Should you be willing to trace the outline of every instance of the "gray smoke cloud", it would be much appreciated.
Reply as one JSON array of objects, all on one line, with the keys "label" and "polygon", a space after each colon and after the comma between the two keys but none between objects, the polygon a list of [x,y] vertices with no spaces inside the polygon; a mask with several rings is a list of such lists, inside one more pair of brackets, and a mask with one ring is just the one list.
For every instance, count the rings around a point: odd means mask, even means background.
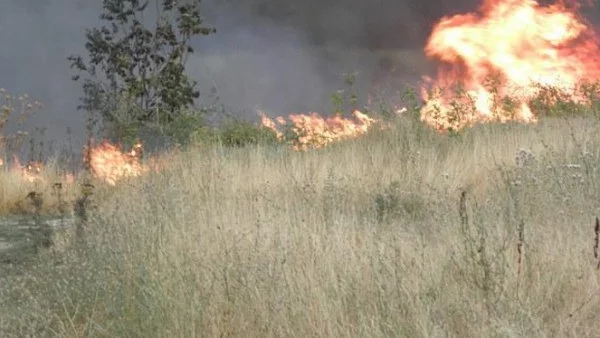
[{"label": "gray smoke cloud", "polygon": [[[273,116],[284,115],[290,112],[317,111],[328,113],[330,94],[343,86],[343,73],[357,72],[359,81],[357,88],[363,92],[386,82],[392,89],[418,81],[421,75],[431,71],[431,66],[420,52],[433,25],[441,16],[471,11],[477,8],[479,0],[426,0],[420,1],[392,0],[206,0],[202,3],[205,20],[217,28],[217,33],[194,41],[196,52],[188,63],[191,76],[199,82],[203,100],[210,100],[207,95],[212,87],[217,89],[220,100],[228,110],[249,118],[256,117],[256,109],[264,110]],[[80,85],[70,80],[72,74],[66,57],[72,54],[86,55],[84,30],[100,25],[101,0],[2,0],[0,4],[0,86],[14,93],[24,92],[44,103],[45,109],[29,122],[29,127],[38,126],[47,128],[46,138],[60,143],[66,141],[67,126],[72,130],[76,147],[83,144],[85,115],[76,109],[81,91]]]},{"label": "gray smoke cloud", "polygon": [[474,10],[482,0],[430,0],[420,1],[398,0],[302,0],[213,0],[226,3],[253,20],[259,18],[268,18],[280,24],[291,26],[304,33],[312,43],[325,44],[335,42],[345,45],[371,49],[386,48],[413,48],[422,46],[434,22],[445,15],[451,15]]},{"label": "gray smoke cloud", "polygon": [[[0,43],[2,47],[0,54],[0,86],[12,94],[26,93],[44,103],[44,108],[30,120],[27,126],[30,130],[34,126],[47,128],[47,139],[59,142],[66,140],[66,128],[69,127],[75,131],[82,129],[84,119],[82,114],[76,111],[77,99],[80,94],[80,86],[70,80],[70,72],[68,63],[65,58],[72,53],[80,53],[84,51],[84,43],[83,28],[97,23],[99,3],[91,1],[78,1],[60,0],[49,2],[42,2],[26,0],[9,0],[0,2]],[[82,137],[83,131],[74,136]]]}]

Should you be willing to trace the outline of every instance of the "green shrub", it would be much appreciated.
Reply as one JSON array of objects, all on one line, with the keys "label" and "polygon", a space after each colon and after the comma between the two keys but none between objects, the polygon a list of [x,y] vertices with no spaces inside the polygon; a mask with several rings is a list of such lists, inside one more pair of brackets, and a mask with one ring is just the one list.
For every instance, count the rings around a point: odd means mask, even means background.
[{"label": "green shrub", "polygon": [[192,141],[195,134],[198,130],[206,131],[205,124],[202,111],[195,111],[186,109],[170,123],[168,125],[166,129],[166,134],[172,142],[181,145],[187,145]]},{"label": "green shrub", "polygon": [[[557,117],[580,116],[584,115],[590,111],[589,103],[586,104],[578,102],[572,98],[572,94],[560,88],[547,86],[538,85],[539,93],[531,101],[531,105],[537,117]],[[593,99],[591,96],[585,99]]]},{"label": "green shrub", "polygon": [[247,145],[266,144],[275,144],[279,143],[278,139],[274,132],[264,127],[255,125],[249,122],[240,120],[234,120],[227,122],[219,129],[218,134],[220,140],[224,146],[233,147],[242,147]]}]

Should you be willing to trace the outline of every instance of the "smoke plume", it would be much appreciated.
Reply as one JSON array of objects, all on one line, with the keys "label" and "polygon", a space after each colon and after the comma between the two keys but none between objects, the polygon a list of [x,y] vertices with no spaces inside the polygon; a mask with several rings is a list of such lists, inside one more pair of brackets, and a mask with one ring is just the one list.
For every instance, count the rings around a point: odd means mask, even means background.
[{"label": "smoke plume", "polygon": [[[217,33],[194,41],[196,52],[188,64],[190,73],[200,84],[202,99],[208,101],[210,89],[215,88],[222,104],[231,112],[249,118],[255,117],[255,109],[263,109],[273,116],[294,112],[315,111],[328,113],[330,94],[343,86],[343,74],[355,71],[358,75],[357,88],[363,92],[377,86],[399,87],[418,81],[421,75],[431,70],[421,51],[433,24],[443,16],[476,10],[479,0],[421,0],[206,0],[201,3],[203,15],[207,23],[217,27]],[[30,122],[29,127],[38,126],[47,128],[46,138],[60,144],[65,142],[67,126],[74,134],[75,146],[83,144],[85,114],[76,110],[81,90],[80,85],[70,80],[72,74],[66,57],[72,54],[85,54],[84,30],[100,25],[101,0],[62,0],[46,1],[24,0],[5,0],[0,2],[0,41],[2,45],[0,56],[0,86],[14,93],[24,92],[44,103],[45,109]]]}]

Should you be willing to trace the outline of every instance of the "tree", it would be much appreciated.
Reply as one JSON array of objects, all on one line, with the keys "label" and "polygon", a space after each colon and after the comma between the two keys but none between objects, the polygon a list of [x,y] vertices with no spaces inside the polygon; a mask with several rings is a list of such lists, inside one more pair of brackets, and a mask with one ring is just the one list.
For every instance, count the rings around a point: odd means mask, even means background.
[{"label": "tree", "polygon": [[[192,37],[215,33],[216,29],[205,25],[200,15],[199,5],[200,1],[178,5],[176,0],[103,0],[103,11],[99,18],[106,23],[99,28],[87,29],[85,35],[87,41],[85,45],[89,57],[86,61],[79,55],[69,56],[70,66],[78,71],[78,75],[73,76],[73,80],[81,82],[84,92],[79,109],[84,109],[91,113],[100,113],[103,121],[128,128],[135,127],[161,127],[175,121],[185,108],[189,108],[200,95],[195,89],[197,82],[189,79],[185,72],[185,67],[188,56],[195,51],[191,46]],[[146,23],[149,17],[154,21],[153,27],[149,29]],[[154,6],[149,6],[152,1]]]}]

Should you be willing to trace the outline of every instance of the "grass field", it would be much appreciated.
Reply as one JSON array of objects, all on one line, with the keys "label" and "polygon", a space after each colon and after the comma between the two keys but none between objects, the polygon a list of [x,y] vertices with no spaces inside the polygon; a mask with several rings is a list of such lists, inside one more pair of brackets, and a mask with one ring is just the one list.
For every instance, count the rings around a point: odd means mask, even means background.
[{"label": "grass field", "polygon": [[600,215],[600,121],[592,118],[553,118],[530,125],[482,125],[455,136],[443,136],[411,120],[400,119],[393,130],[372,133],[362,138],[303,153],[275,147],[257,146],[238,149],[213,148],[190,150],[172,156],[169,169],[103,188],[94,197],[84,247],[75,243],[70,230],[55,234],[56,245],[25,265],[0,265],[0,332],[3,337],[49,336],[72,337],[251,337],[376,337],[387,336],[414,337],[508,337],[527,336],[600,337],[600,282],[595,255],[595,217]]}]

